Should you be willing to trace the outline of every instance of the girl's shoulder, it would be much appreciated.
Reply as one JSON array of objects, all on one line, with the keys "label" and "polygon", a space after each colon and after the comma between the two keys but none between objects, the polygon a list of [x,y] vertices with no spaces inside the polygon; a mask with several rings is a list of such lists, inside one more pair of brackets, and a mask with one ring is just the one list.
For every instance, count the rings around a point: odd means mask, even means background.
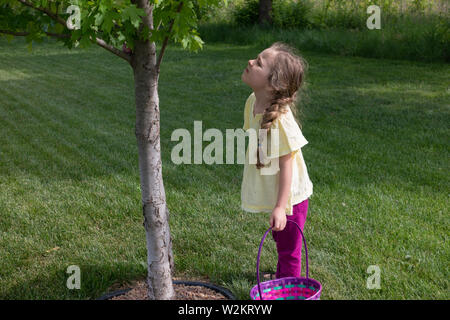
[{"label": "girl's shoulder", "polygon": [[273,122],[273,125],[277,127],[282,127],[287,130],[289,129],[291,130],[295,130],[296,128],[300,129],[291,110],[289,106],[286,106],[283,113],[282,111],[278,117],[277,117],[276,121]]},{"label": "girl's shoulder", "polygon": [[251,95],[252,94],[250,94],[245,101],[244,108],[246,114],[247,112],[247,111],[250,107],[252,98]]},{"label": "girl's shoulder", "polygon": [[254,92],[252,92],[247,98],[245,102],[245,110],[249,109],[252,103],[254,103],[254,102],[256,98],[254,94]]},{"label": "girl's shoulder", "polygon": [[289,107],[289,109],[286,113],[282,114],[278,117],[276,121],[274,121],[271,128],[279,129],[279,134],[285,137],[294,144],[298,144],[302,146],[308,143],[303,134],[292,112]]},{"label": "girl's shoulder", "polygon": [[256,97],[254,92],[252,92],[248,97],[246,102],[248,103],[252,103],[255,99],[256,101]]}]

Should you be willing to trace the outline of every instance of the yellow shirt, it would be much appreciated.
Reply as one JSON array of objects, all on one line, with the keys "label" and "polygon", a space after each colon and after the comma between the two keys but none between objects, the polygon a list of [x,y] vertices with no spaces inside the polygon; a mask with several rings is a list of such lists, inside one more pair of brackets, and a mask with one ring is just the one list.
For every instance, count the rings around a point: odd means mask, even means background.
[{"label": "yellow shirt", "polygon": [[[309,178],[304,160],[302,155],[301,148],[308,143],[297,124],[290,108],[288,108],[288,112],[279,116],[272,124],[271,129],[267,135],[267,159],[271,160],[275,158],[271,153],[271,135],[272,129],[278,129],[278,144],[279,146],[278,157],[291,153],[293,158],[292,179],[291,189],[286,209],[286,215],[293,215],[292,207],[310,197],[313,192],[313,185]],[[279,180],[279,170],[278,166],[275,174],[262,174],[261,169],[257,169],[255,164],[249,163],[249,148],[247,148],[241,191],[241,208],[248,212],[272,212],[278,200]],[[244,113],[244,130],[252,128],[258,132],[263,114],[257,114],[253,117],[253,110],[256,98],[253,91],[246,101]],[[253,156],[256,157],[255,147]],[[269,167],[270,163],[264,166]]]}]

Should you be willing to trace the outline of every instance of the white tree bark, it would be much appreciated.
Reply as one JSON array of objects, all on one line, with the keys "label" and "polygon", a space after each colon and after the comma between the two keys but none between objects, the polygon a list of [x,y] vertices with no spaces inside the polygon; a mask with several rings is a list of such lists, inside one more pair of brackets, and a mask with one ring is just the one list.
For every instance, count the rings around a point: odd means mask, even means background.
[{"label": "white tree bark", "polygon": [[[162,168],[160,144],[160,117],[158,89],[159,74],[156,68],[156,46],[154,42],[136,41],[131,61],[131,65],[133,69],[135,86],[136,116],[136,123],[135,132],[137,140],[139,159],[139,168],[143,210],[147,247],[148,278],[147,278],[149,299],[165,300],[174,298],[175,293],[173,288],[172,277],[173,263],[169,222],[169,211],[166,204],[166,199],[162,175]],[[146,23],[151,30],[153,26],[152,6],[146,1],[138,1],[138,5],[147,11]]]}]

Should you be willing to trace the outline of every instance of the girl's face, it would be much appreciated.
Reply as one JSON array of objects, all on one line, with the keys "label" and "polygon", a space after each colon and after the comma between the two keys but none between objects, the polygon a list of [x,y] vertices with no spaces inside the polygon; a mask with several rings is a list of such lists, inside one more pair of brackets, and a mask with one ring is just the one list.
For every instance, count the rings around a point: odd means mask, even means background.
[{"label": "girl's face", "polygon": [[241,77],[243,82],[250,86],[255,92],[258,91],[270,89],[268,81],[268,76],[270,72],[270,68],[275,57],[276,53],[274,49],[268,48],[263,51],[254,59],[248,61],[248,64]]}]

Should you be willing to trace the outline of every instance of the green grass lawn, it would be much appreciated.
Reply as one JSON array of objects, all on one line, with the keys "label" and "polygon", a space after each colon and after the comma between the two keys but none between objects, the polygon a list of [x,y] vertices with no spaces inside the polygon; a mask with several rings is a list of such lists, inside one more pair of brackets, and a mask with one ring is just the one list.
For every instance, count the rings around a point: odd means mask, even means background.
[{"label": "green grass lawn", "polygon": [[[136,139],[134,134],[135,114],[132,70],[125,62],[99,47],[69,50],[50,41],[34,46],[30,54],[22,38],[9,43],[1,38],[0,43],[0,299],[94,299],[116,283],[146,277],[146,249],[142,214]],[[336,56],[305,51],[304,55],[310,66],[301,118],[303,132],[309,143],[302,150],[314,187],[305,228],[310,257],[310,275],[323,284],[322,299],[449,299],[449,151],[449,65]],[[198,54],[186,52],[173,46],[169,47],[162,63],[159,87],[161,114],[161,137],[164,181],[169,209],[177,277],[209,278],[211,282],[227,287],[240,299],[249,299],[249,289],[256,284],[255,267],[258,246],[269,220],[268,214],[251,214],[240,210],[240,187],[243,165],[174,165],[170,159],[171,150],[177,143],[170,140],[172,130],[185,127],[193,134],[194,120],[203,120],[203,129],[242,128],[244,103],[251,91],[239,78],[248,61],[265,48],[260,47],[217,44],[207,45]],[[269,237],[263,249],[262,270],[276,270],[276,251],[274,241]],[[66,289],[67,267],[76,264],[81,268],[81,290]],[[369,265],[378,265],[381,271],[381,289],[366,289]]]}]

